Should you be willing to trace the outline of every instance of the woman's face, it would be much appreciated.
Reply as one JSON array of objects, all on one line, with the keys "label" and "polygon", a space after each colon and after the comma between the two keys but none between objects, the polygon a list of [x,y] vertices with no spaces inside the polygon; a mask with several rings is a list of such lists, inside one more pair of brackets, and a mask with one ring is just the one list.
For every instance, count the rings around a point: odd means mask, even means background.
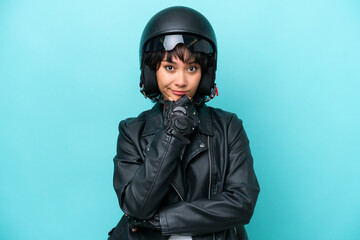
[{"label": "woman's face", "polygon": [[[166,61],[167,55],[166,52],[164,58],[162,61],[159,68],[156,72],[156,76],[159,89],[163,96],[164,100],[176,101],[184,95],[186,94],[191,99],[195,94],[199,85],[201,77],[201,68],[199,64],[195,63],[195,59],[190,59],[187,64],[182,61],[174,55],[171,62]],[[185,60],[187,55],[189,50],[186,49],[184,58]]]}]

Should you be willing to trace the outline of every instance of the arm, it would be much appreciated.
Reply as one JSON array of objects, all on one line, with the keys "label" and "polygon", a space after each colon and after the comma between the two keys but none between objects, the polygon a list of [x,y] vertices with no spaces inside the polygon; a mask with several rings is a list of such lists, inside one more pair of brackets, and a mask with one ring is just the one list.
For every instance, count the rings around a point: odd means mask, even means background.
[{"label": "arm", "polygon": [[146,151],[146,157],[142,158],[131,136],[127,131],[126,123],[122,121],[119,126],[119,134],[117,146],[117,153],[114,159],[114,186],[119,202],[121,209],[127,214],[140,219],[149,219],[155,214],[162,199],[167,192],[170,184],[170,178],[177,165],[176,163],[181,151],[185,144],[163,131],[156,133],[149,148]]},{"label": "arm", "polygon": [[210,199],[201,199],[191,202],[180,202],[160,209],[160,221],[163,235],[179,234],[186,235],[198,235],[223,230],[235,225],[243,225],[248,223],[253,213],[259,190],[259,186],[253,168],[253,160],[251,154],[247,137],[240,120],[235,116],[231,120],[228,130],[228,142],[229,170],[225,179],[222,192],[214,196]]},{"label": "arm", "polygon": [[120,123],[117,154],[114,160],[115,167],[114,176],[114,185],[119,201],[121,209],[130,216],[141,219],[150,219],[156,212],[161,201],[169,189],[171,178],[175,169],[182,150],[189,141],[186,136],[189,134],[198,126],[199,122],[196,111],[191,100],[185,95],[175,102],[168,102],[164,114],[165,130],[156,133],[149,148],[146,149],[146,153],[143,162],[139,152],[139,148],[135,147],[135,142],[139,142],[137,133],[132,135],[127,132],[127,127],[125,122]]}]

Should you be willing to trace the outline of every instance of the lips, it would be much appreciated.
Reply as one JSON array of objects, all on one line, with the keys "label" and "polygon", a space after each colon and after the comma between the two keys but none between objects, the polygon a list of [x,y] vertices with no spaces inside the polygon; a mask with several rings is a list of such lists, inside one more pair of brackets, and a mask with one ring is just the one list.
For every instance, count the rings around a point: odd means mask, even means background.
[{"label": "lips", "polygon": [[187,92],[188,91],[181,91],[171,90],[171,91],[174,95],[181,96],[185,95]]}]

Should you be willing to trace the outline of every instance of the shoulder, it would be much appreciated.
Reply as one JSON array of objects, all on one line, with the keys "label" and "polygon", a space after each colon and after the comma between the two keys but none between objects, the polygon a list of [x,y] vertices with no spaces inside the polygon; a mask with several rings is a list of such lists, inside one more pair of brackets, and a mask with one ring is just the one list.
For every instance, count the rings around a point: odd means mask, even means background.
[{"label": "shoulder", "polygon": [[122,131],[129,128],[132,129],[139,129],[139,127],[144,126],[148,118],[151,111],[151,109],[150,109],[140,113],[137,117],[131,117],[120,121],[119,126],[119,131]]},{"label": "shoulder", "polygon": [[213,128],[215,136],[223,136],[227,139],[229,143],[247,143],[248,141],[243,125],[243,121],[239,118],[238,118],[237,114],[218,108],[209,107],[209,111],[211,115]]},{"label": "shoulder", "polygon": [[233,124],[242,126],[242,121],[235,113],[223,110],[223,109],[218,108],[208,107],[209,110],[212,118],[214,121],[223,122],[223,123],[228,125]]}]

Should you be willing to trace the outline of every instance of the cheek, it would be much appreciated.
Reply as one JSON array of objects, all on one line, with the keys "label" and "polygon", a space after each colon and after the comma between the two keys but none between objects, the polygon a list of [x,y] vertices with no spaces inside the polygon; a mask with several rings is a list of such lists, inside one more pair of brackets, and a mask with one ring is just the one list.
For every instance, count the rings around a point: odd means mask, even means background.
[{"label": "cheek", "polygon": [[156,78],[159,90],[163,93],[164,88],[169,84],[168,81],[169,77],[167,75],[163,70],[159,69],[156,73]]},{"label": "cheek", "polygon": [[194,87],[197,88],[198,88],[199,85],[201,80],[201,73],[197,74],[194,78]]},{"label": "cheek", "polygon": [[161,70],[157,70],[159,71],[156,71],[156,77],[157,83],[159,87],[162,86],[163,78]]}]

